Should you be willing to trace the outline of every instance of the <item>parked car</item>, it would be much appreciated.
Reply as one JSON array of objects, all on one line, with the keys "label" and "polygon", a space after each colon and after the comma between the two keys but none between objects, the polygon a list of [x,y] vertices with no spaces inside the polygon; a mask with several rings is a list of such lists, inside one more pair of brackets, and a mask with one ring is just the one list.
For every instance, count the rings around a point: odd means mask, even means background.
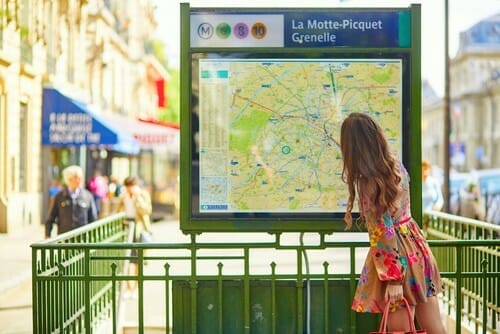
[{"label": "parked car", "polygon": [[496,225],[500,225],[500,193],[498,193],[491,195],[488,199],[486,221]]},{"label": "parked car", "polygon": [[466,181],[462,184],[460,194],[460,214],[464,216],[484,220],[488,217],[488,211],[493,209],[494,199],[497,194],[500,194],[500,169],[485,169],[483,170],[472,171]]},{"label": "parked car", "polygon": [[463,186],[464,182],[469,178],[469,173],[453,172],[455,173],[450,173],[449,192],[450,196],[449,201],[449,210],[451,214],[459,215],[460,199],[460,191]]}]

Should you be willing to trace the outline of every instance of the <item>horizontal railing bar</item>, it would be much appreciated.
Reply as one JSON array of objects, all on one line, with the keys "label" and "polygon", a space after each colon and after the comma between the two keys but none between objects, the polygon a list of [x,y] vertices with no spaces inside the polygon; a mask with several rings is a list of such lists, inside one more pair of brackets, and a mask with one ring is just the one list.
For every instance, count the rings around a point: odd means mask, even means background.
[{"label": "horizontal railing bar", "polygon": [[[30,246],[35,249],[125,249],[186,249],[191,250],[194,246],[189,243],[180,243],[178,244],[166,243],[77,243],[51,244],[35,243]],[[500,248],[498,240],[485,239],[483,240],[462,240],[457,239],[453,240],[428,240],[430,246],[442,247],[451,246],[494,246]],[[197,249],[220,249],[237,248],[241,249],[246,248],[270,248],[277,249],[273,243],[214,243],[210,244],[206,243],[196,243],[194,247]],[[369,243],[364,241],[341,241],[337,242],[325,242],[325,246],[329,248],[362,248],[369,247]],[[300,249],[308,249],[316,246],[303,245],[299,246],[293,246],[293,250]]]},{"label": "horizontal railing bar", "polygon": [[496,225],[492,225],[491,223],[485,222],[470,218],[461,216],[457,216],[452,214],[447,213],[438,211],[430,211],[423,214],[434,217],[442,221],[446,221],[446,222],[459,224],[465,226],[471,226],[479,228],[483,228],[491,230],[495,230],[500,231],[500,226]]},{"label": "horizontal railing bar", "polygon": [[481,272],[462,272],[457,274],[456,272],[441,272],[441,276],[445,278],[453,278],[458,276],[459,275],[463,278],[482,278],[483,276],[487,278],[495,278],[499,277],[499,273],[497,272],[489,272],[485,273]]},{"label": "horizontal railing bar", "polygon": [[[245,260],[244,256],[224,256],[226,255],[217,256],[197,256],[197,260],[219,260],[217,259],[226,260]],[[104,256],[91,256],[91,260],[107,260],[118,259],[122,260],[131,259],[138,259],[138,256],[120,257],[111,256],[109,257]],[[143,256],[143,260],[166,260],[164,259],[173,260],[190,260],[190,257],[185,257],[181,258],[173,257],[150,256],[149,256]]]},{"label": "horizontal railing bar", "polygon": [[[38,281],[47,282],[60,281],[71,282],[82,282],[86,281],[90,278],[94,281],[108,281],[112,276],[115,281],[123,281],[138,280],[138,276],[123,275],[109,276],[98,275],[94,276],[90,276],[74,275],[76,276],[44,277]],[[172,281],[180,281],[192,278],[192,275],[184,275],[144,275],[139,279],[146,281],[163,281],[167,280]],[[291,280],[296,281],[297,275],[295,274],[254,274],[247,276],[251,279],[280,280]],[[335,278],[349,280],[352,278],[347,274],[308,274],[310,275],[303,274],[302,276],[304,281],[311,279],[315,279],[322,280],[326,278]],[[195,278],[198,280],[214,280],[220,278],[225,279],[241,279],[241,275],[232,274],[223,276],[215,275],[200,275]]]},{"label": "horizontal railing bar", "polygon": [[[84,276],[86,275],[56,276],[37,276],[42,281],[84,281],[91,279],[94,281],[108,281],[112,277],[116,277],[116,280],[122,280],[125,278],[138,278],[138,276],[121,275],[119,274],[114,276],[110,275],[92,275]],[[459,276],[463,278],[478,278],[482,277],[491,278],[498,278],[498,272],[489,272],[485,273],[479,272],[464,272],[459,274],[448,272],[444,272],[440,274],[444,278],[455,278]],[[323,273],[306,274],[302,273],[303,279],[312,278],[323,278],[327,277],[332,278],[344,278],[349,279],[351,278],[349,273],[343,273],[329,274],[327,276]],[[258,277],[263,278],[276,278],[278,279],[286,277],[296,277],[296,273],[290,274],[278,274],[250,274],[248,278],[254,278]],[[140,279],[147,280],[165,280],[166,275],[149,275],[143,274]],[[241,278],[241,275],[237,275],[231,274],[219,276],[218,274],[211,275],[200,275],[196,278],[203,277],[210,279],[221,277],[225,279],[229,277],[237,276]],[[178,275],[178,274],[173,275],[169,274],[168,277],[169,280],[183,279],[186,277],[191,277],[191,275],[187,274]]]}]

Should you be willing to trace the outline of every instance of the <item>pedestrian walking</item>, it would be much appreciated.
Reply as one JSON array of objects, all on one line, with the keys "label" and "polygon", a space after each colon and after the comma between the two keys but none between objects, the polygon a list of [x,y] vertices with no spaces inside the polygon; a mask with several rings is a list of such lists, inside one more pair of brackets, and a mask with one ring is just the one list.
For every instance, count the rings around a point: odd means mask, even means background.
[{"label": "pedestrian walking", "polygon": [[459,212],[461,216],[483,221],[485,220],[486,213],[485,212],[485,206],[484,201],[480,193],[478,185],[476,182],[470,182],[466,187],[461,193],[460,208]]},{"label": "pedestrian walking", "polygon": [[58,234],[66,232],[94,221],[98,218],[94,199],[91,193],[83,187],[83,172],[81,167],[73,165],[66,168],[62,171],[64,182],[64,186],[61,191],[56,194],[53,200],[52,205],[49,210],[48,218],[45,223],[45,238],[50,239],[54,223],[58,226],[57,230]]},{"label": "pedestrian walking", "polygon": [[428,161],[424,160],[422,163],[422,205],[423,211],[431,211],[429,210],[440,211],[444,203],[444,199],[439,181],[433,176],[431,174],[432,164]]},{"label": "pedestrian walking", "polygon": [[368,115],[360,113],[352,113],[344,121],[341,127],[340,144],[343,161],[343,169],[342,176],[348,186],[349,194],[345,216],[346,228],[350,229],[352,225],[352,210],[357,196],[361,220],[367,229],[370,237],[370,247],[359,280],[351,308],[357,312],[382,313],[387,303],[391,303],[392,311],[388,318],[389,331],[409,331],[410,328],[403,298],[409,302],[412,316],[416,315],[419,325],[430,334],[444,334],[445,330],[441,320],[438,302],[436,295],[443,291],[443,286],[437,264],[425,239],[421,230],[411,215],[409,184],[409,176],[404,166],[391,152],[387,141],[380,126]]},{"label": "pedestrian walking", "polygon": [[[488,209],[486,219],[486,221],[495,225],[500,225],[500,193],[494,193],[496,194],[491,194],[488,200]],[[496,234],[492,236],[495,240],[496,239],[500,237],[500,234]]]},{"label": "pedestrian walking", "polygon": [[[134,242],[146,241],[145,238],[151,238],[151,229],[150,216],[152,212],[152,203],[149,193],[138,185],[137,178],[133,176],[130,176],[125,179],[123,183],[125,190],[118,198],[118,204],[116,210],[118,212],[124,211],[126,216],[127,221],[134,223]],[[136,249],[133,249],[131,253],[131,258],[128,269],[129,274],[137,276],[138,272],[137,261],[135,258],[137,255]],[[136,287],[131,281],[127,281],[127,287],[129,291],[134,291]]]},{"label": "pedestrian walking", "polygon": [[108,191],[108,182],[106,178],[102,175],[100,171],[95,171],[93,176],[90,180],[88,184],[88,189],[94,197],[94,202],[95,200],[98,215],[101,215],[103,211],[103,201],[105,201],[107,197]]}]

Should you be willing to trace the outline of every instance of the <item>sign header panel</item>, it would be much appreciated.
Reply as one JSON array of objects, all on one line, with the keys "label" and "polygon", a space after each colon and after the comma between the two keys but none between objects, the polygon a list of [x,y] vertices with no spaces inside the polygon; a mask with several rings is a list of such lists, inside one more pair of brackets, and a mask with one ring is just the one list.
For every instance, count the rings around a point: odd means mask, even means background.
[{"label": "sign header panel", "polygon": [[244,13],[240,14],[216,14],[205,12],[201,13],[193,12],[190,18],[190,39],[192,47],[216,48],[225,47],[273,47],[277,48],[336,47],[409,47],[410,16],[408,11],[387,10],[389,11],[355,12],[290,12],[284,11],[271,14]]}]

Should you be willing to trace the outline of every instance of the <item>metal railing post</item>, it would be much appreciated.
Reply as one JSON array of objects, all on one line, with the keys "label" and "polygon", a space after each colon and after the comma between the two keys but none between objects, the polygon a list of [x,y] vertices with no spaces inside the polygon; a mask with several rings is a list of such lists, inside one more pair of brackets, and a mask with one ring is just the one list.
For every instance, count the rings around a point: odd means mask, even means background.
[{"label": "metal railing post", "polygon": [[196,234],[192,232],[191,237],[191,267],[190,280],[191,302],[191,334],[197,334],[197,313],[196,315],[197,307],[196,293],[197,291],[197,281],[196,277],[197,269],[197,264],[196,251],[197,253],[196,244]]},{"label": "metal railing post", "polygon": [[487,278],[486,273],[487,275],[487,269],[488,261],[484,259],[483,259],[481,263],[482,271],[482,275],[483,297],[482,318],[482,333],[485,334],[487,333],[487,303],[488,303],[486,290]]}]

